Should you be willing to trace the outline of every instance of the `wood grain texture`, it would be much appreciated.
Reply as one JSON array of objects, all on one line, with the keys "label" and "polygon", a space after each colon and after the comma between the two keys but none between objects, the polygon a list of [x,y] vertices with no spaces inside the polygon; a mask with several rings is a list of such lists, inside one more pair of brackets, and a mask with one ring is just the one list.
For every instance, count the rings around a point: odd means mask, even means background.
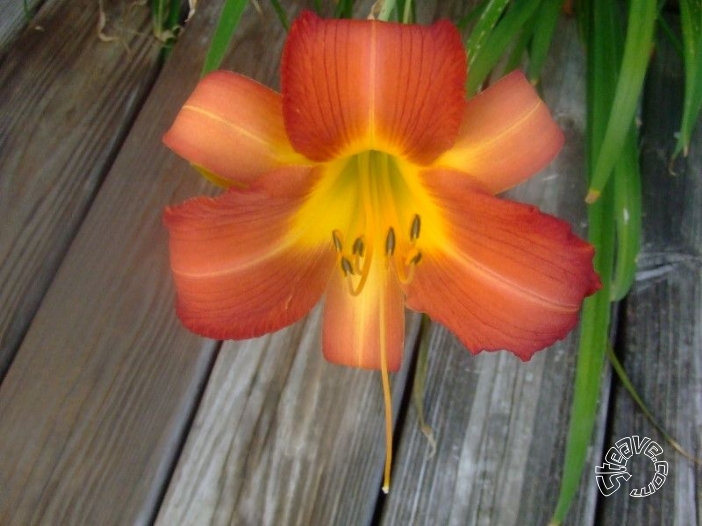
[{"label": "wood grain texture", "polygon": [[149,35],[149,11],[145,8],[128,9],[121,1],[103,2],[108,16],[122,21],[124,44],[129,46],[129,53],[118,42],[102,43],[96,35],[97,2],[93,0],[70,1],[47,4],[35,19],[44,31],[27,30],[15,44],[3,62],[0,74],[0,243],[0,374],[2,378],[49,284],[88,208],[158,71],[159,45]]},{"label": "wood grain texture", "polygon": [[[202,5],[143,108],[41,305],[0,390],[0,523],[4,525],[54,524],[147,524],[152,520],[213,359],[215,343],[187,333],[175,319],[165,231],[161,217],[163,206],[203,192],[207,185],[183,162],[161,145],[161,137],[197,81],[211,28],[222,4]],[[255,57],[248,58],[247,68],[261,67]],[[56,101],[68,105],[74,99]]]},{"label": "wood grain texture", "polygon": [[[554,510],[559,487],[570,407],[577,340],[574,334],[525,363],[506,353],[470,356],[446,330],[436,328],[432,336],[425,406],[428,422],[434,429],[437,440],[437,453],[430,457],[427,441],[418,428],[414,411],[410,412],[402,432],[395,473],[396,483],[383,511],[382,524],[445,524],[449,525],[480,524],[547,524]],[[560,26],[554,47],[555,53],[544,72],[544,98],[566,134],[566,146],[555,162],[541,174],[511,192],[510,197],[540,205],[543,210],[566,218],[582,233],[584,225],[584,161],[583,140],[585,125],[584,87],[584,60],[573,23]],[[595,510],[595,490],[593,477],[583,477],[583,488],[567,524],[591,524]],[[598,436],[602,434],[604,418],[600,418]]]},{"label": "wood grain texture", "polygon": [[[200,408],[157,521],[157,525],[263,525],[370,524],[380,492],[385,454],[384,439],[384,414],[380,376],[377,372],[338,367],[324,361],[321,352],[321,309],[317,309],[306,322],[258,340],[226,343],[220,352]],[[404,391],[420,317],[414,314],[408,321],[407,346],[402,369],[393,378],[395,417]]]},{"label": "wood grain texture", "polygon": [[[644,235],[636,282],[625,304],[625,319],[617,351],[634,386],[656,418],[683,448],[697,458],[702,458],[702,205],[702,128],[698,126],[687,159],[680,159],[674,166],[676,175],[670,173],[669,164],[681,115],[683,71],[680,59],[665,39],[661,39],[650,72],[643,107],[642,149],[644,212]],[[632,476],[614,495],[601,498],[601,524],[634,525],[647,524],[693,525],[702,522],[702,467],[674,452],[673,448],[642,414],[623,387],[619,384],[613,391],[610,428],[603,452],[621,438],[636,435],[656,441],[665,452],[660,459],[668,462],[668,475],[661,489],[643,499],[629,496],[631,490],[646,487],[655,474],[653,462],[642,454],[634,455],[626,465]]]}]

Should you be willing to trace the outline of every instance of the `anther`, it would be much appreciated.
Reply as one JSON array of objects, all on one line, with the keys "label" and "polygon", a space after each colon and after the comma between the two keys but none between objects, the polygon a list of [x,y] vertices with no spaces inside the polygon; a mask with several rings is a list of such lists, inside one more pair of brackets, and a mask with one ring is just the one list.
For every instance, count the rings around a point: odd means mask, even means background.
[{"label": "anther", "polygon": [[419,215],[415,214],[411,224],[410,233],[410,240],[414,241],[419,238],[421,227],[421,220]]},{"label": "anther", "polygon": [[421,261],[422,257],[422,253],[416,248],[412,248],[406,256],[404,260],[404,264],[409,267],[418,265],[417,264]]},{"label": "anther", "polygon": [[359,256],[363,257],[364,253],[365,247],[364,243],[361,237],[358,237],[354,242],[352,249],[352,253]]},{"label": "anther", "polygon": [[341,253],[343,249],[342,248],[342,244],[339,235],[338,231],[334,230],[336,231],[332,231],[333,242],[336,250],[339,253]]},{"label": "anther", "polygon": [[388,232],[386,240],[386,255],[391,257],[394,253],[395,247],[395,236],[394,229],[391,227]]},{"label": "anther", "polygon": [[354,274],[352,263],[345,257],[341,257],[340,261],[341,265],[341,268],[343,272],[345,277],[349,276]]}]

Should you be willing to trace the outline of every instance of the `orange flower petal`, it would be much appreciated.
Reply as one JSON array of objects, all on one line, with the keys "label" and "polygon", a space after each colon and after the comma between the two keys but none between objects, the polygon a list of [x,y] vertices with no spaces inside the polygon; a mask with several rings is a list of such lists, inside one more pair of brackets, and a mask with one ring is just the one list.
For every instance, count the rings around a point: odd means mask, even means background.
[{"label": "orange flower petal", "polygon": [[227,181],[231,184],[248,184],[261,174],[279,168],[282,164],[300,163],[305,160],[294,152],[286,136],[283,123],[280,95],[255,81],[234,73],[225,71],[216,71],[202,79],[179,113],[173,125],[163,138],[165,144],[174,151],[217,179]]},{"label": "orange flower petal", "polygon": [[365,150],[380,150],[407,158],[421,164],[429,163],[454,143],[464,108],[464,87],[466,75],[465,53],[457,30],[449,22],[440,22],[428,27],[372,21],[324,20],[309,12],[304,12],[291,27],[282,60],[283,109],[287,133],[296,150],[316,161],[324,161]]},{"label": "orange flower petal", "polygon": [[582,300],[600,287],[600,281],[592,267],[593,247],[575,236],[567,223],[539,211],[535,207],[499,199],[461,181],[460,174],[435,172],[425,175],[425,183],[443,212],[446,222],[448,245],[426,248],[416,270],[414,279],[406,289],[408,307],[424,312],[453,331],[470,351],[507,349],[526,361],[535,352],[565,337],[576,324]]},{"label": "orange flower petal", "polygon": [[[181,205],[166,209],[164,219],[170,233],[171,264],[178,294],[177,311],[184,325],[194,332],[214,339],[239,339],[257,336],[283,328],[304,316],[320,300],[334,266],[334,251],[330,241],[320,242],[317,248],[303,248],[298,242],[299,233],[290,232],[290,216],[297,210],[305,193],[288,187],[288,196],[282,192],[267,192],[263,186],[244,190],[231,190],[217,198],[195,198]],[[285,182],[300,180],[299,174],[289,174],[289,168],[274,175]]]},{"label": "orange flower petal", "polygon": [[521,72],[513,72],[467,102],[458,138],[454,146],[436,161],[435,166],[448,167],[467,173],[493,194],[509,189],[543,169],[557,154],[564,142],[563,133],[551,117],[548,109]]},{"label": "orange flower petal", "polygon": [[384,345],[389,371],[397,371],[401,365],[404,337],[404,305],[403,296],[394,272],[386,268],[384,258],[375,258],[371,265],[371,269],[366,283],[359,295],[353,297],[349,290],[349,277],[343,277],[340,271],[334,273],[325,298],[323,330],[323,350],[325,358],[331,362],[342,365],[370,369],[381,369],[381,346]]}]

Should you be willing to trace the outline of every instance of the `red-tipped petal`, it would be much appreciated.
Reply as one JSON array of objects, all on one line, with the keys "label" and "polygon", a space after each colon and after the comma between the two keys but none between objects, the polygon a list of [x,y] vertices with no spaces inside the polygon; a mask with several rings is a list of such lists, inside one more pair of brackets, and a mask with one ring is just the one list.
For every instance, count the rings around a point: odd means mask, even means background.
[{"label": "red-tipped petal", "polygon": [[406,289],[408,307],[424,312],[453,331],[470,351],[507,349],[526,361],[535,352],[565,337],[576,324],[582,300],[600,288],[600,281],[592,267],[593,247],[575,236],[567,223],[539,211],[534,207],[497,198],[460,182],[460,174],[434,172],[425,176],[425,183],[441,209],[445,220],[445,244],[427,247],[417,268],[414,279]]},{"label": "red-tipped petal", "polygon": [[340,271],[336,272],[330,283],[324,302],[323,351],[326,359],[337,364],[368,369],[381,369],[381,346],[384,346],[389,371],[397,371],[401,365],[404,337],[404,300],[397,279],[392,270],[386,267],[384,258],[377,258],[372,263],[368,280],[358,296],[352,296],[349,290],[349,281],[352,277],[344,277]]},{"label": "red-tipped petal", "polygon": [[[335,254],[330,242],[323,240],[316,244],[300,242],[301,233],[290,230],[291,217],[299,207],[304,194],[298,191],[283,195],[281,191],[272,195],[261,188],[247,190],[231,190],[217,198],[197,198],[166,210],[164,218],[170,233],[171,264],[178,295],[177,310],[182,322],[193,332],[216,339],[239,339],[257,336],[283,328],[304,316],[321,298],[333,268]],[[290,168],[275,175],[284,180],[299,180],[298,174],[288,174]]]},{"label": "red-tipped petal", "polygon": [[493,194],[509,189],[543,169],[557,154],[564,142],[563,133],[552,118],[547,107],[521,72],[513,72],[467,102],[458,138],[454,146],[437,160],[435,165],[454,169],[467,173]]},{"label": "red-tipped petal", "polygon": [[427,27],[373,21],[323,20],[308,11],[299,17],[291,28],[282,59],[283,109],[287,133],[296,150],[317,162],[366,150],[381,150],[410,159],[421,164],[427,164],[452,145],[456,137],[464,106],[464,87],[466,75],[465,53],[457,29],[448,22],[440,22]]},{"label": "red-tipped petal", "polygon": [[294,152],[286,136],[282,118],[281,95],[250,79],[228,71],[216,71],[202,79],[179,113],[173,125],[163,138],[165,144],[187,160],[229,184],[249,184],[258,176],[286,164],[303,162],[302,158]]}]

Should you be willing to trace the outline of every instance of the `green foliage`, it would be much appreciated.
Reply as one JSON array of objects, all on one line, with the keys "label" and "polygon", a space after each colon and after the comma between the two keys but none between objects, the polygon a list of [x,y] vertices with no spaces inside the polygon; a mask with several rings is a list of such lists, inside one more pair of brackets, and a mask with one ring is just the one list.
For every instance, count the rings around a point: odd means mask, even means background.
[{"label": "green foliage", "polygon": [[589,229],[589,240],[597,246],[594,265],[603,283],[603,289],[593,296],[585,300],[581,317],[581,329],[570,424],[566,444],[565,461],[558,501],[551,524],[561,524],[577,492],[596,420],[605,352],[609,338],[610,308],[609,293],[614,254],[614,234],[611,223],[613,197],[611,184],[605,190],[600,200],[588,209]]},{"label": "green foliage", "polygon": [[289,30],[289,23],[287,19],[287,15],[284,9],[278,0],[271,0],[271,4],[273,7],[283,28],[287,31]]},{"label": "green foliage", "polygon": [[528,28],[533,28],[533,33],[530,35],[531,39],[531,44],[529,50],[529,63],[527,69],[527,76],[532,83],[536,83],[540,77],[540,73],[550,50],[553,37],[562,8],[563,0],[544,0],[539,7],[534,21],[526,26],[525,33],[529,34]]},{"label": "green foliage", "polygon": [[[607,120],[606,130],[601,140],[601,144],[593,168],[588,197],[589,202],[595,201],[607,182],[624,146],[627,134],[633,123],[645,76],[653,46],[653,37],[657,13],[656,0],[629,0],[629,13],[624,50],[616,81],[616,89]],[[591,29],[596,37],[600,27],[594,25]],[[596,68],[598,64],[592,64]]]},{"label": "green foliage", "polygon": [[353,0],[338,0],[334,13],[334,18],[345,18],[350,19],[353,15]]},{"label": "green foliage", "polygon": [[[502,57],[511,42],[518,38],[527,21],[536,13],[540,5],[540,1],[520,2],[513,5],[504,15],[499,24],[490,28],[489,32],[482,30],[483,38],[472,40],[472,34],[466,45],[469,57],[469,74],[467,90],[470,95],[476,93],[485,81],[491,71]],[[493,17],[485,16],[488,9],[492,6],[489,4],[476,24],[476,29],[481,22],[488,24],[492,22]]]},{"label": "green foliage", "polygon": [[[493,33],[500,18],[509,4],[509,0],[487,0],[486,4],[481,9],[466,44],[466,48],[468,55],[468,64],[469,76],[467,89],[469,94],[475,93],[475,88],[480,86],[483,81],[479,78],[480,74],[475,72],[476,64],[482,56],[492,56],[496,54],[488,43],[489,39]],[[499,55],[503,54],[500,50]]]},{"label": "green foliage", "polygon": [[680,0],[680,11],[682,27],[683,45],[683,54],[685,69],[685,91],[683,107],[683,114],[680,133],[674,155],[678,155],[682,150],[686,156],[693,128],[702,108],[702,0]]},{"label": "green foliage", "polygon": [[153,32],[156,38],[165,44],[171,45],[175,40],[179,29],[179,21],[181,14],[181,3],[177,0],[151,0],[151,7]]},{"label": "green foliage", "polygon": [[244,10],[247,4],[247,0],[226,0],[221,14],[204,63],[202,73],[203,76],[219,67],[229,46],[238,26]]}]

